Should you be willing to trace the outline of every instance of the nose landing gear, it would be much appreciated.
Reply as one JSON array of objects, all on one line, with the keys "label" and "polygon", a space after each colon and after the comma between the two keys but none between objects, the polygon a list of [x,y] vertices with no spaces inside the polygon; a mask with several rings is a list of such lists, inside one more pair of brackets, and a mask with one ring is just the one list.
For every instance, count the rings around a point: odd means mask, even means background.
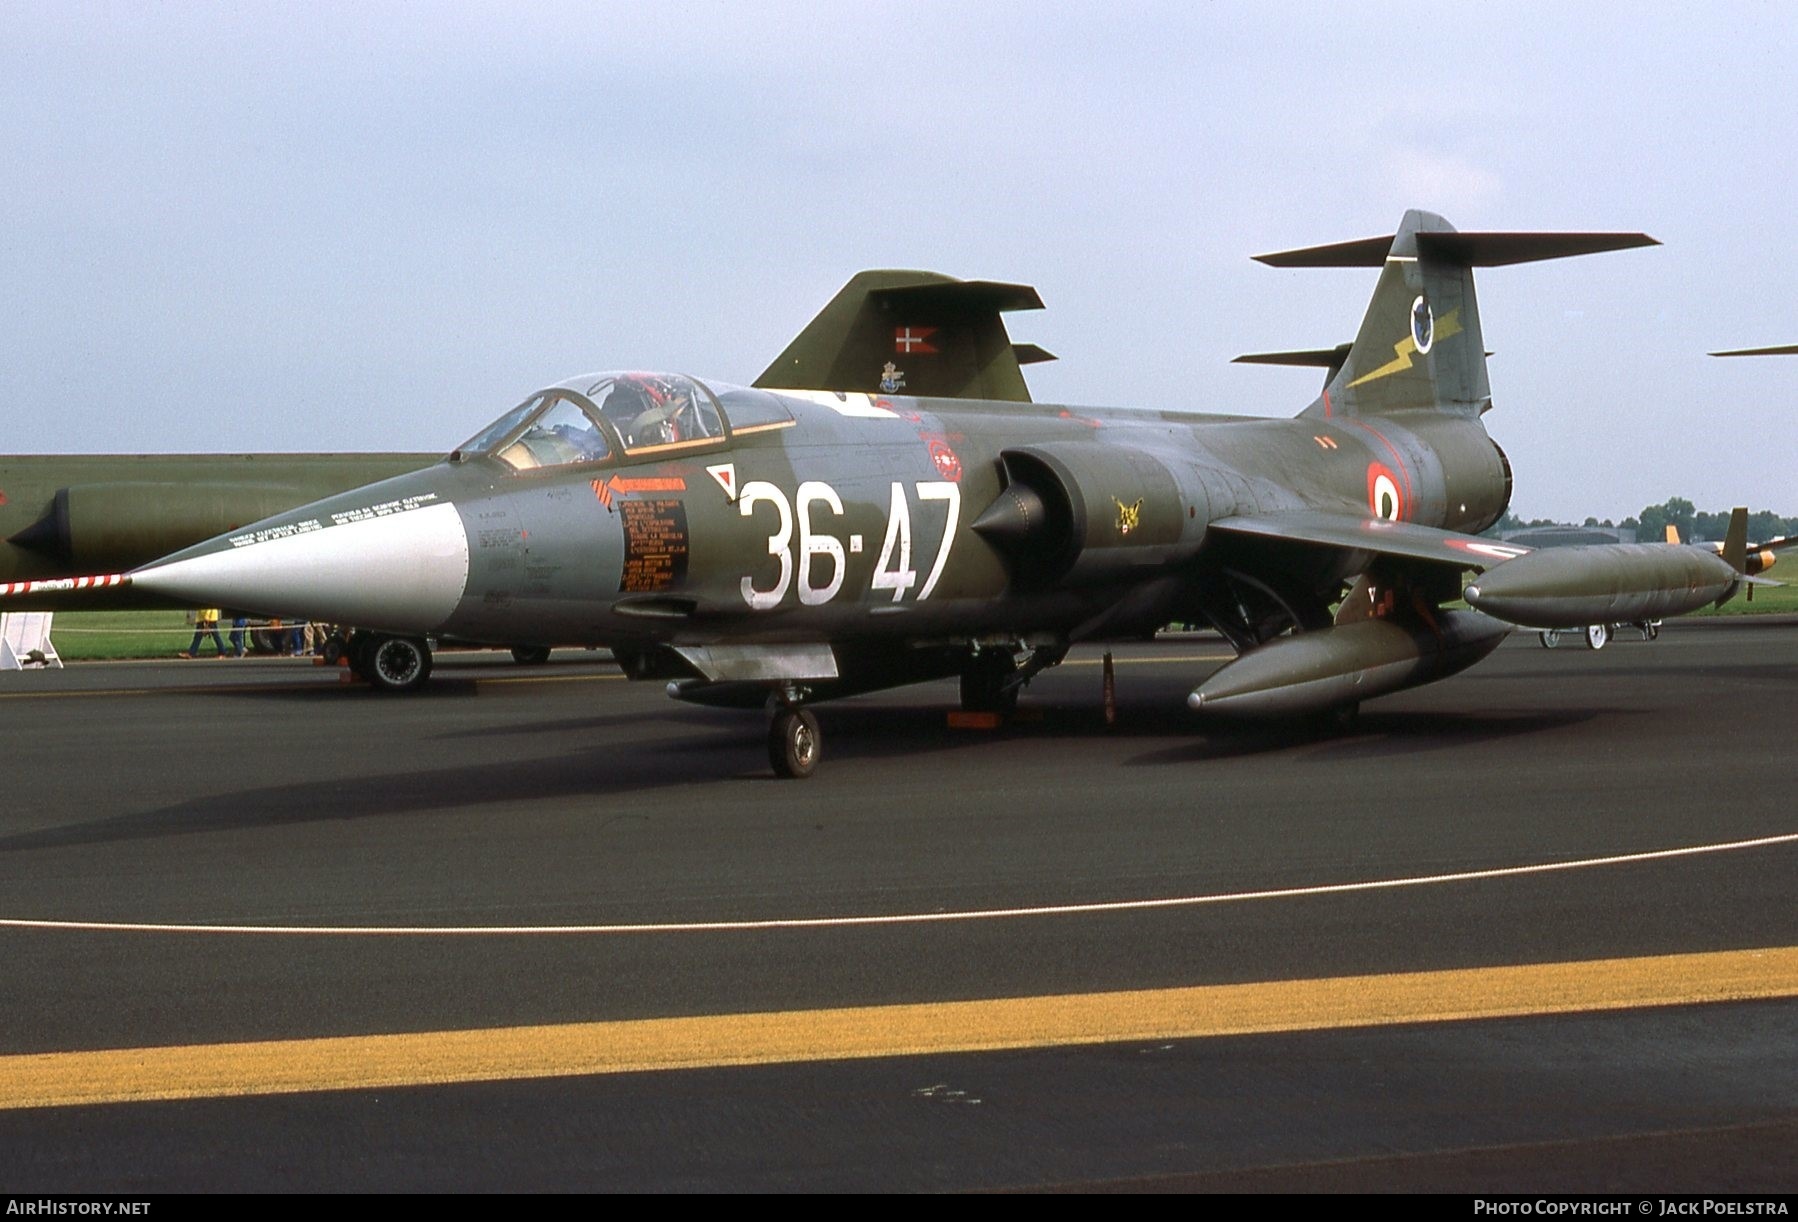
[{"label": "nose landing gear", "polygon": [[821,755],[822,740],[816,716],[801,704],[803,696],[798,688],[786,688],[770,697],[770,723],[768,737],[768,748],[770,763],[776,775],[784,779],[806,779],[814,774]]},{"label": "nose landing gear", "polygon": [[429,678],[432,667],[432,654],[426,642],[418,638],[357,632],[348,640],[347,653],[351,669],[377,690],[392,693],[411,693],[422,687]]}]

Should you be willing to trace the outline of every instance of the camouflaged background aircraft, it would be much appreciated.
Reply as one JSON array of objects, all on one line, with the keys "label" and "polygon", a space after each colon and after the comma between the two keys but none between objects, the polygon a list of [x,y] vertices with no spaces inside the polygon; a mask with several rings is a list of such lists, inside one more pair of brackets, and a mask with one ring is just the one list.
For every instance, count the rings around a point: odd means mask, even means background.
[{"label": "camouflaged background aircraft", "polygon": [[[1706,549],[1629,544],[1532,552],[1477,536],[1505,511],[1512,487],[1510,464],[1480,423],[1492,403],[1471,268],[1652,245],[1644,234],[1457,233],[1438,216],[1411,211],[1395,235],[1260,257],[1277,267],[1378,266],[1381,275],[1357,339],[1343,349],[1252,357],[1326,367],[1325,390],[1294,419],[1033,405],[1001,374],[986,400],[935,398],[1019,354],[992,338],[953,349],[960,374],[942,374],[941,287],[892,284],[843,309],[824,390],[740,388],[662,372],[592,373],[537,391],[434,466],[293,509],[100,583],[175,599],[353,624],[352,665],[379,686],[408,689],[430,672],[430,639],[606,644],[631,678],[662,680],[677,699],[768,708],[770,761],[781,776],[809,776],[821,748],[814,701],[955,675],[967,708],[1007,710],[1025,682],[1082,641],[1140,637],[1173,620],[1212,624],[1241,654],[1198,686],[1187,703],[1202,714],[1347,720],[1364,699],[1446,677],[1487,656],[1517,623],[1553,628],[1674,614],[1731,596],[1746,577]],[[1027,304],[1020,286],[982,286],[983,306]],[[1461,596],[1484,613],[1445,606]]]},{"label": "camouflaged background aircraft", "polygon": [[[34,582],[135,567],[268,517],[353,488],[428,466],[442,455],[428,452],[0,456],[0,584]],[[928,363],[910,365],[912,392],[934,396],[1029,401],[1020,365],[1055,359],[1035,345],[1011,343],[1000,314],[1043,306],[1031,286],[959,280],[931,272],[888,270],[858,273],[820,312],[754,385],[869,391],[893,389],[906,380],[890,357],[905,360],[894,343],[894,316],[929,332]],[[83,594],[72,604],[64,591],[44,590],[9,604],[17,609],[185,607],[184,603],[141,587],[121,585]]]}]

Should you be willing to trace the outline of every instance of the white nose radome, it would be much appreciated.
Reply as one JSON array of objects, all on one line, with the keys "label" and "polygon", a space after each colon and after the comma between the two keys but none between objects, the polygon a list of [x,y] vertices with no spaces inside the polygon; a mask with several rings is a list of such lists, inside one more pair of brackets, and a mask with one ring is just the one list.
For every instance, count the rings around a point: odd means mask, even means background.
[{"label": "white nose radome", "polygon": [[219,541],[212,550],[157,562],[130,575],[133,586],[199,606],[217,606],[274,615],[295,616],[388,631],[427,633],[449,618],[465,590],[469,561],[468,538],[453,504],[444,503],[326,526],[311,523],[244,532]]}]

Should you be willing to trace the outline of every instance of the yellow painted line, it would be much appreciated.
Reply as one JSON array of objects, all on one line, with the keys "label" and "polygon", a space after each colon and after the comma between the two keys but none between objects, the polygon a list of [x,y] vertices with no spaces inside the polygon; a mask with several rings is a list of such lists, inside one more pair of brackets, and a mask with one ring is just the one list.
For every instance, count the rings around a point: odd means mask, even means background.
[{"label": "yellow painted line", "polygon": [[541,684],[587,682],[624,681],[626,677],[621,673],[613,674],[596,674],[508,677],[478,678],[474,680],[477,686],[498,685]]},{"label": "yellow painted line", "polygon": [[95,689],[97,690],[77,691],[10,692],[0,694],[0,701],[11,701],[45,699],[68,699],[109,696],[113,697],[150,695],[165,691],[177,693],[196,689]]},{"label": "yellow painted line", "polygon": [[[342,679],[330,680],[321,674],[312,679],[273,683],[202,685],[198,684],[152,688],[16,692],[0,693],[0,701],[63,700],[83,698],[204,695],[223,693],[238,694],[266,694],[330,688],[342,684]],[[620,681],[626,678],[621,674],[473,678],[476,686],[496,685]],[[448,679],[464,677],[451,672],[438,672]]]},{"label": "yellow painted line", "polygon": [[185,686],[161,688],[117,689],[98,689],[74,691],[51,691],[0,693],[0,700],[72,699],[105,697],[156,696],[178,696],[224,692],[256,694],[302,690],[311,685],[297,682],[278,684],[235,684],[216,686]]},{"label": "yellow painted line", "polygon": [[[1230,660],[1238,656],[1232,652],[1145,657],[1114,657],[1114,666],[1158,664],[1172,664],[1192,662],[1221,661]],[[1102,666],[1103,659],[1091,659],[1082,658],[1062,662],[1062,666]]]},{"label": "yellow painted line", "polygon": [[1082,1045],[1558,1014],[1798,996],[1798,946],[1767,949],[1094,994],[384,1035],[0,1056],[0,1109],[16,1109],[191,1098],[208,1098]]}]

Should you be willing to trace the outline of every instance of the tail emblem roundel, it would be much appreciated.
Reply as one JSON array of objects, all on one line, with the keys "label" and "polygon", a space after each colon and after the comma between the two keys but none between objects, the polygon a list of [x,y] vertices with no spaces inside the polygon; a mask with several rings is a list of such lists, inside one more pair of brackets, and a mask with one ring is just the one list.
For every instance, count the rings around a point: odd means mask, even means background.
[{"label": "tail emblem roundel", "polygon": [[1412,337],[1418,354],[1423,355],[1430,353],[1434,338],[1433,313],[1427,299],[1421,293],[1414,301],[1411,312]]},{"label": "tail emblem roundel", "polygon": [[1380,463],[1371,463],[1367,472],[1367,489],[1369,506],[1375,516],[1383,520],[1392,521],[1404,520],[1405,507],[1397,479],[1391,469]]}]

